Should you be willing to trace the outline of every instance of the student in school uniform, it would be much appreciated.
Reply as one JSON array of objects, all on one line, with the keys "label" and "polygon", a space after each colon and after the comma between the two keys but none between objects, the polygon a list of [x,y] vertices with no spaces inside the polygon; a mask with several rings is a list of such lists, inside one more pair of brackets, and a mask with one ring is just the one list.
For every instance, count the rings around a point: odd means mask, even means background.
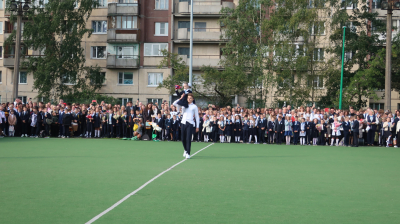
[{"label": "student in school uniform", "polygon": [[225,133],[225,123],[224,118],[221,114],[219,121],[218,122],[218,134],[220,139],[220,143],[224,143]]},{"label": "student in school uniform", "polygon": [[282,137],[284,133],[285,127],[284,122],[282,120],[282,116],[278,116],[278,119],[275,125],[276,142],[277,144],[281,144],[282,142]]},{"label": "student in school uniform", "polygon": [[110,109],[107,115],[107,137],[109,138],[113,138],[114,136],[114,128],[116,124],[116,121],[114,117],[113,110]]},{"label": "student in school uniform", "polygon": [[[45,129],[45,133],[46,137],[50,136],[50,129],[52,121],[52,117],[51,113],[47,111],[47,108],[43,108],[42,114],[43,112],[44,116],[44,121],[43,121]],[[48,122],[50,119],[51,123],[48,123]]]},{"label": "student in school uniform", "polygon": [[93,122],[93,111],[91,110],[89,110],[88,115],[86,117],[86,138],[90,138],[92,137],[93,125],[92,126]]},{"label": "student in school uniform", "polygon": [[359,132],[360,124],[359,120],[361,115],[360,116],[356,115],[355,115],[353,123],[353,128],[352,126],[353,132],[352,130],[353,134],[353,143],[352,147],[358,147],[359,145]]},{"label": "student in school uniform", "polygon": [[332,124],[332,132],[331,145],[332,147],[334,142],[336,139],[336,146],[339,146],[339,138],[341,134],[340,129],[339,129],[341,125],[341,124],[342,123],[338,122],[338,118],[336,117],[335,116],[334,121]]},{"label": "student in school uniform", "polygon": [[274,142],[274,136],[275,130],[274,132],[275,124],[275,118],[276,120],[275,116],[272,116],[270,120],[269,119],[267,127],[268,133],[267,139],[268,143],[269,144],[273,144]]},{"label": "student in school uniform", "polygon": [[367,134],[367,138],[368,146],[373,146],[374,144],[375,133],[377,129],[377,125],[379,124],[379,121],[374,113],[375,112],[371,109],[369,110],[369,114],[366,118],[368,127],[366,128],[368,129]]},{"label": "student in school uniform", "polygon": [[170,114],[167,114],[167,117],[166,117],[164,126],[166,131],[165,134],[167,135],[163,138],[166,139],[168,141],[170,141],[171,140],[170,135],[171,130],[172,126],[172,124]]},{"label": "student in school uniform", "polygon": [[231,142],[232,130],[232,126],[233,126],[232,124],[231,115],[228,115],[225,123],[225,130],[226,142],[229,143]]},{"label": "student in school uniform", "polygon": [[211,132],[211,129],[209,117],[207,114],[204,118],[203,127],[202,125],[203,129],[202,127],[203,130],[202,130],[204,134],[204,142],[208,142],[209,140],[209,136]]},{"label": "student in school uniform", "polygon": [[259,120],[258,121],[258,125],[257,123],[258,129],[259,139],[262,144],[266,144],[265,137],[265,133],[267,126],[267,122],[265,118],[265,115],[263,114],[262,113]]},{"label": "student in school uniform", "polygon": [[391,118],[389,117],[387,117],[385,122],[384,122],[382,127],[384,131],[384,138],[386,141],[386,147],[389,147],[391,136],[392,138],[392,133],[391,128],[392,130],[392,125]]},{"label": "student in school uniform", "polygon": [[128,130],[127,134],[128,138],[132,138],[133,136],[133,132],[134,122],[135,114],[134,110],[131,110],[129,115],[128,116]]},{"label": "student in school uniform", "polygon": [[157,117],[154,122],[161,128],[161,131],[159,132],[157,132],[157,139],[159,140],[163,140],[163,133],[162,135],[164,128],[164,122],[160,113],[156,115],[158,116]]},{"label": "student in school uniform", "polygon": [[301,122],[299,122],[297,117],[295,117],[295,119],[293,123],[293,141],[294,145],[297,145],[299,139],[300,123]]},{"label": "student in school uniform", "polygon": [[[195,140],[197,141],[195,142],[200,141],[200,143],[203,138],[203,132],[202,128],[199,128],[199,131],[196,133],[195,131],[193,132],[195,137],[194,140]],[[202,127],[204,122],[203,118],[203,114],[201,113],[199,113],[199,127]]]},{"label": "student in school uniform", "polygon": [[173,141],[178,141],[179,136],[179,132],[180,124],[178,119],[177,121],[177,115],[173,115],[172,125]]},{"label": "student in school uniform", "polygon": [[214,116],[212,121],[210,122],[211,128],[211,137],[213,142],[216,143],[218,140],[218,121],[216,116]]},{"label": "student in school uniform", "polygon": [[37,107],[35,107],[34,109],[33,107],[33,112],[30,118],[30,125],[32,130],[31,131],[31,137],[37,137],[35,138],[39,137],[35,135],[36,133],[36,129],[38,125],[37,118],[38,114]]},{"label": "student in school uniform", "polygon": [[235,115],[235,121],[233,125],[235,138],[235,143],[239,143],[240,141],[240,137],[242,134],[242,124],[241,120],[240,115]]},{"label": "student in school uniform", "polygon": [[346,115],[345,120],[342,124],[343,129],[344,145],[344,146],[348,147],[349,145],[349,141],[351,125],[350,124],[349,119]]},{"label": "student in school uniform", "polygon": [[311,131],[311,124],[310,117],[307,117],[306,120],[306,145],[310,145],[310,142],[312,138]]},{"label": "student in school uniform", "polygon": [[317,128],[318,120],[319,119],[315,118],[314,117],[313,122],[310,123],[310,127],[313,147],[314,146],[318,145],[317,144],[318,136],[319,136],[319,132]]},{"label": "student in school uniform", "polygon": [[37,117],[38,124],[36,129],[36,133],[35,136],[39,136],[40,132],[40,131],[44,129],[44,122],[45,124],[44,119],[45,121],[44,117],[43,108],[39,108],[38,110]]},{"label": "student in school uniform", "polygon": [[21,137],[28,137],[28,133],[29,121],[30,113],[28,111],[27,107],[25,106],[24,105],[23,110],[21,117],[21,123],[22,121],[21,128],[21,135],[22,133]]},{"label": "student in school uniform", "polygon": [[15,111],[14,110],[10,110],[10,113],[8,117],[9,132],[9,136],[12,137],[14,137],[15,129],[17,122],[17,118],[15,114]]},{"label": "student in school uniform", "polygon": [[306,145],[306,136],[307,126],[305,120],[305,118],[303,118],[302,117],[301,122],[299,130],[300,141],[300,145]]},{"label": "student in school uniform", "polygon": [[323,119],[322,118],[319,122],[319,128],[320,126],[318,136],[319,136],[318,139],[318,145],[323,146],[325,145],[325,141],[326,127],[324,123],[326,121]]},{"label": "student in school uniform", "polygon": [[68,138],[70,137],[70,133],[69,129],[70,125],[71,127],[72,117],[70,113],[70,109],[66,109],[66,113],[64,113],[62,118],[63,122],[65,136],[61,137],[63,138],[67,137]]},{"label": "student in school uniform", "polygon": [[96,108],[95,111],[92,122],[93,122],[93,128],[95,133],[94,134],[94,138],[100,138],[100,128],[101,122],[100,113],[100,109],[98,108]]},{"label": "student in school uniform", "polygon": [[243,139],[243,143],[245,143],[249,142],[249,134],[250,122],[247,117],[248,116],[244,116],[244,118],[242,127],[243,133],[242,131]]},{"label": "student in school uniform", "polygon": [[284,122],[285,128],[285,133],[284,133],[286,140],[286,145],[290,145],[290,141],[292,134],[292,128],[293,124],[290,116],[286,116],[285,118],[286,118]]},{"label": "student in school uniform", "polygon": [[59,123],[59,133],[58,137],[61,138],[59,137],[64,137],[64,130],[63,119],[64,113],[65,115],[64,108],[62,107],[60,107],[59,114],[58,125]]}]

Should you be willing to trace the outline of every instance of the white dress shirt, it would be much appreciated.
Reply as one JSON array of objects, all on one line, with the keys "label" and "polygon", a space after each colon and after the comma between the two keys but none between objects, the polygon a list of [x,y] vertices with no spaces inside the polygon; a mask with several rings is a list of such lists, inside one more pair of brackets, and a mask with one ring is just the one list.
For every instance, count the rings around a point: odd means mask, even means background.
[{"label": "white dress shirt", "polygon": [[[199,128],[199,121],[200,123],[199,116],[198,107],[194,104],[192,103],[188,105],[188,108],[182,107],[182,113],[183,115],[181,123],[186,124],[187,122],[193,125],[194,126],[196,125],[196,128]],[[178,100],[176,101],[175,101],[173,105],[177,107],[178,110],[178,112],[181,106],[177,104]],[[196,120],[196,124],[194,122],[193,118],[194,116]]]}]

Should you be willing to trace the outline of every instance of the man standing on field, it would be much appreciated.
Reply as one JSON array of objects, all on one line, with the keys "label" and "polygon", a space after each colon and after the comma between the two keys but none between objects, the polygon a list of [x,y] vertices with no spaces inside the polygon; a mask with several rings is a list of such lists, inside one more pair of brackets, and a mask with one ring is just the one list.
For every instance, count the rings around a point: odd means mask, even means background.
[{"label": "man standing on field", "polygon": [[[181,137],[184,149],[184,153],[183,156],[187,158],[185,159],[190,159],[191,142],[192,138],[192,130],[193,126],[196,126],[196,134],[199,130],[199,116],[198,107],[193,103],[194,99],[193,94],[189,93],[187,97],[188,103],[188,108],[182,107],[182,111],[181,132]],[[172,104],[177,108],[178,112],[179,111],[181,107],[181,106],[176,103],[181,99],[177,100]],[[195,116],[196,122],[196,124],[193,119]],[[183,98],[183,94],[182,97],[180,98]]]}]

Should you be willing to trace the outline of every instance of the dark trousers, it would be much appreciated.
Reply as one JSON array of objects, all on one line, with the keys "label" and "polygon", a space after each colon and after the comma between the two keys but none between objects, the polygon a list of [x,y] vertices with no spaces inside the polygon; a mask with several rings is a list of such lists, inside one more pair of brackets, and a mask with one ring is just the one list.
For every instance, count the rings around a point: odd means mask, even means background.
[{"label": "dark trousers", "polygon": [[265,128],[263,131],[260,127],[259,129],[259,139],[258,139],[260,143],[265,143],[266,142],[265,139]]},{"label": "dark trousers", "polygon": [[358,147],[359,143],[358,142],[358,137],[359,133],[357,132],[353,132],[353,146]]},{"label": "dark trousers", "polygon": [[28,133],[28,123],[22,123],[21,126],[21,135],[24,135]]},{"label": "dark trousers", "polygon": [[59,135],[62,136],[64,135],[64,125],[60,124],[59,127]]},{"label": "dark trousers", "polygon": [[117,125],[116,126],[116,137],[118,138],[122,136],[120,136],[121,134],[121,126]]},{"label": "dark trousers", "polygon": [[277,142],[275,143],[280,144],[282,143],[283,133],[284,132],[280,133],[282,132],[277,132],[276,134]]},{"label": "dark trousers", "polygon": [[246,142],[247,144],[249,135],[249,130],[243,130],[243,142]]},{"label": "dark trousers", "polygon": [[43,128],[43,122],[39,122],[41,123],[38,123],[38,125],[36,129],[36,134],[34,135],[39,136],[40,132]]},{"label": "dark trousers", "polygon": [[123,123],[122,128],[123,133],[123,137],[126,138],[127,136],[127,124],[125,123]]},{"label": "dark trousers", "polygon": [[174,130],[173,133],[173,139],[174,141],[178,141],[179,135],[179,130]]},{"label": "dark trousers", "polygon": [[344,145],[347,146],[349,145],[349,139],[350,135],[349,131],[343,131],[344,137]]},{"label": "dark trousers", "polygon": [[319,134],[318,139],[318,145],[325,145],[325,141],[324,132],[321,131]]},{"label": "dark trousers", "polygon": [[298,144],[299,136],[299,132],[292,132],[294,133],[293,142],[294,144]]},{"label": "dark trousers", "polygon": [[113,126],[112,124],[107,124],[107,128],[108,138],[114,137]]},{"label": "dark trousers", "polygon": [[375,131],[371,130],[369,130],[367,134],[367,144],[372,145],[374,144]]},{"label": "dark trousers", "polygon": [[36,132],[36,127],[31,127],[31,131],[32,135],[30,136],[34,136]]},{"label": "dark trousers", "polygon": [[51,135],[49,134],[50,132],[49,133],[50,127],[50,125],[46,123],[44,124],[45,126],[45,135],[47,136]]},{"label": "dark trousers", "polygon": [[182,128],[181,133],[182,133],[181,137],[183,146],[185,151],[190,155],[191,148],[191,144],[192,136],[193,125],[187,122],[186,124],[182,124]]},{"label": "dark trousers", "polygon": [[272,144],[274,140],[273,138],[274,136],[274,132],[273,131],[269,131],[268,134],[268,138],[267,136],[268,139],[267,140],[269,144]]},{"label": "dark trousers", "polygon": [[132,138],[133,136],[133,127],[131,124],[130,127],[127,127],[127,136],[128,138]]},{"label": "dark trousers", "polygon": [[70,136],[69,125],[64,125],[64,135],[65,137],[69,137]]},{"label": "dark trousers", "polygon": [[306,139],[305,137],[306,141],[307,146],[310,142],[312,138],[311,133],[311,131],[310,130],[306,130]]},{"label": "dark trousers", "polygon": [[165,139],[167,140],[171,140],[170,137],[171,139],[170,135],[171,131],[170,133],[170,129],[167,129],[165,130],[166,134]]}]

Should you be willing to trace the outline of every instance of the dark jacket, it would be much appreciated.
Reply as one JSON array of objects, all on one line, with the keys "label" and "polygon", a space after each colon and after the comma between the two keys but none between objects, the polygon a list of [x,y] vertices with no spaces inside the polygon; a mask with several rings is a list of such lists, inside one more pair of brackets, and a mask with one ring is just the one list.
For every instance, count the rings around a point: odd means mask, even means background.
[{"label": "dark jacket", "polygon": [[62,117],[62,121],[64,125],[69,126],[71,125],[72,120],[72,116],[73,115],[64,113]]},{"label": "dark jacket", "polygon": [[171,124],[171,122],[172,124],[171,119],[167,119],[169,118],[165,119],[165,121],[164,126],[166,130],[170,130],[172,128]]},{"label": "dark jacket", "polygon": [[355,133],[359,133],[359,121],[358,120],[354,120],[353,125],[353,132]]},{"label": "dark jacket", "polygon": [[299,121],[295,121],[294,123],[293,121],[293,132],[296,131],[299,133],[300,131],[300,122]]},{"label": "dark jacket", "polygon": [[351,126],[349,120],[346,125],[346,122],[342,122],[343,131],[345,132],[349,132],[351,130]]},{"label": "dark jacket", "polygon": [[284,132],[285,127],[284,126],[284,121],[282,120],[280,121],[276,121],[275,126],[275,131],[278,132]]}]

